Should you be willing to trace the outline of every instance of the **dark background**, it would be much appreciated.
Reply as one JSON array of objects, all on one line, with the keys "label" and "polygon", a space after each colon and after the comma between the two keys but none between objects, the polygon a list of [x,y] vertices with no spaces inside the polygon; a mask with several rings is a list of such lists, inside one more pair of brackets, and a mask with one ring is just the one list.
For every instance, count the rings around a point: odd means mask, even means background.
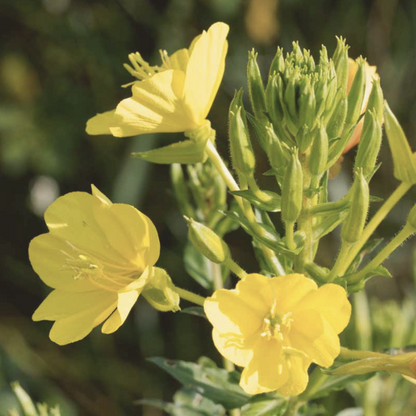
[{"label": "dark background", "polygon": [[[416,151],[416,3],[412,0],[279,0],[1,0],[0,5],[0,279],[0,415],[15,404],[8,383],[18,379],[36,400],[61,404],[62,416],[89,415],[111,416],[132,415],[158,416],[162,411],[133,405],[133,401],[144,397],[170,399],[178,385],[146,361],[146,357],[162,355],[171,358],[195,361],[202,354],[219,359],[211,344],[209,324],[199,318],[183,314],[158,313],[141,299],[124,325],[112,336],[103,335],[97,330],[81,342],[65,347],[57,347],[48,338],[49,322],[33,323],[30,316],[49,291],[32,270],[26,254],[29,240],[47,230],[41,214],[58,195],[73,191],[89,191],[92,182],[114,201],[132,203],[153,219],[162,240],[162,254],[158,266],[167,269],[177,284],[205,294],[183,270],[182,252],[186,237],[186,227],[176,207],[170,184],[168,167],[152,165],[129,157],[130,153],[181,139],[181,135],[158,135],[121,139],[104,136],[89,137],[85,132],[85,122],[95,114],[112,108],[130,92],[119,87],[132,79],[122,66],[130,52],[140,51],[144,58],[159,63],[158,48],[171,52],[189,45],[192,38],[218,20],[230,24],[229,48],[224,79],[209,117],[215,129],[220,153],[227,158],[227,110],[235,89],[246,86],[245,73],[247,51],[254,46],[259,53],[259,63],[265,75],[278,45],[290,50],[292,41],[297,40],[317,58],[320,46],[325,43],[331,55],[336,46],[335,35],[346,36],[352,58],[362,55],[378,68],[385,97],[401,122],[412,146]],[[400,301],[413,287],[411,276],[412,240],[385,263],[396,279],[375,278],[367,287],[369,296]],[[372,194],[385,199],[399,183],[394,179],[388,145],[385,141],[379,158],[383,165],[371,183]],[[400,229],[415,198],[413,189],[377,231],[378,236],[391,236]],[[249,271],[256,271],[255,259],[246,253],[251,247],[241,231],[236,231],[227,237],[235,258]],[[342,174],[330,184],[334,196],[342,193],[351,182],[352,150],[345,158]],[[321,265],[331,265],[336,254],[336,234],[323,242],[319,254]],[[258,151],[258,180],[266,189],[275,185],[260,175],[268,169],[265,156]]]}]

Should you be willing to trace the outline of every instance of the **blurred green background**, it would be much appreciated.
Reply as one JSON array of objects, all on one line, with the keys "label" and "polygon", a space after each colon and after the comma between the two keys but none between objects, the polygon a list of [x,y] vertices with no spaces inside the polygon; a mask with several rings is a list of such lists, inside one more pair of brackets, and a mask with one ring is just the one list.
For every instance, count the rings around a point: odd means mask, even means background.
[{"label": "blurred green background", "polygon": [[[167,269],[177,284],[206,295],[186,273],[183,266],[182,253],[186,238],[186,226],[179,213],[171,190],[168,167],[152,165],[130,158],[130,152],[145,150],[172,141],[171,135],[142,136],[138,138],[89,137],[85,132],[85,122],[95,114],[112,108],[130,92],[119,87],[132,79],[122,66],[130,52],[140,51],[145,58],[158,62],[158,48],[164,48],[170,53],[189,44],[192,38],[218,20],[230,24],[229,48],[224,79],[210,115],[221,155],[227,156],[227,110],[235,89],[246,86],[245,73],[247,51],[254,46],[259,53],[259,63],[265,75],[278,44],[288,50],[296,39],[316,57],[321,44],[325,44],[331,54],[335,47],[335,35],[346,36],[352,57],[365,56],[372,65],[377,65],[386,99],[401,122],[412,146],[416,151],[416,2],[412,0],[246,0],[2,0],[0,6],[0,182],[1,190],[0,247],[0,416],[16,404],[8,383],[18,379],[35,400],[61,405],[62,416],[89,415],[110,416],[137,415],[156,416],[162,414],[160,410],[134,405],[134,401],[145,397],[170,399],[178,385],[146,361],[146,357],[162,355],[169,358],[195,360],[202,354],[219,360],[210,340],[210,329],[207,322],[191,315],[157,313],[144,301],[139,301],[126,323],[112,336],[103,335],[97,330],[83,341],[64,347],[55,346],[48,338],[49,322],[33,323],[30,316],[49,291],[31,269],[26,252],[30,239],[46,230],[42,216],[46,207],[58,196],[71,191],[89,191],[92,182],[114,201],[132,203],[152,218],[159,232],[163,249],[158,266]],[[412,275],[412,245],[410,241],[385,263],[396,279],[374,278],[366,288],[370,298],[379,299],[377,305],[391,304],[374,329],[378,334],[383,323],[392,322],[382,330],[389,332],[406,312],[408,324],[400,341],[414,340],[408,333],[414,323],[415,303],[408,300],[407,311],[397,312],[399,302],[415,293]],[[392,174],[391,156],[386,142],[379,157],[383,165],[372,182],[372,194],[385,199],[398,184]],[[235,259],[250,271],[257,271],[248,238],[239,229],[228,237]],[[415,198],[413,189],[377,231],[377,237],[390,236],[399,230]],[[345,156],[342,173],[330,184],[334,199],[350,186],[354,150]],[[337,237],[335,233],[323,243],[319,255],[320,264],[330,266],[336,254]],[[258,151],[258,179],[265,188],[273,189],[274,183],[260,174],[268,169],[265,156]],[[375,343],[376,348],[385,348],[398,339],[389,335]],[[342,396],[342,403],[352,406],[352,399]],[[346,339],[351,346],[359,346],[361,341]]]}]

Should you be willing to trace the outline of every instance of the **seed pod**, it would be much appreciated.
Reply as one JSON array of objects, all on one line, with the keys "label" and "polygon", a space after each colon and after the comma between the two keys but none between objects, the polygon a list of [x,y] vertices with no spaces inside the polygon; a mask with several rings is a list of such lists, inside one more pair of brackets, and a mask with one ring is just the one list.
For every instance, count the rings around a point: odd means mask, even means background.
[{"label": "seed pod", "polygon": [[327,130],[328,140],[332,140],[340,136],[343,128],[347,113],[348,105],[348,101],[346,95],[341,97],[327,125]]},{"label": "seed pod", "polygon": [[312,144],[309,162],[309,168],[311,173],[316,176],[320,175],[325,172],[327,163],[328,155],[328,138],[326,130],[321,122],[317,129],[317,132],[314,139]]},{"label": "seed pod", "polygon": [[247,75],[249,94],[253,110],[256,118],[260,120],[267,119],[266,112],[267,111],[266,106],[265,95],[263,83],[261,76],[260,70],[257,63],[257,53],[253,50],[249,52],[248,56]]},{"label": "seed pod", "polygon": [[296,221],[300,214],[302,208],[303,188],[303,174],[301,164],[299,160],[297,148],[293,148],[285,174],[282,190],[281,205],[282,220],[286,223],[292,223]]},{"label": "seed pod", "polygon": [[394,176],[401,181],[414,184],[416,183],[416,157],[412,152],[406,137],[398,121],[385,101],[384,112],[384,116],[385,128],[387,136],[393,159],[394,169]]},{"label": "seed pod", "polygon": [[185,218],[188,222],[188,236],[193,245],[207,258],[214,263],[223,263],[230,255],[228,245],[213,231],[208,227],[192,219]]},{"label": "seed pod", "polygon": [[343,223],[341,231],[341,238],[343,242],[350,244],[356,243],[360,237],[364,228],[367,216],[369,205],[369,189],[368,184],[363,175],[362,169],[358,169],[356,173],[354,183],[352,187],[350,196],[351,200],[349,213]]},{"label": "seed pod", "polygon": [[354,125],[357,121],[361,113],[363,102],[365,90],[366,82],[366,77],[365,60],[359,57],[356,62],[359,66],[350,89],[348,96],[348,106],[346,119],[345,121],[347,125]]},{"label": "seed pod", "polygon": [[355,162],[355,168],[362,168],[365,178],[372,173],[375,167],[382,140],[382,129],[375,113],[370,110],[367,110],[364,123],[365,129],[361,137]]},{"label": "seed pod", "polygon": [[347,88],[348,76],[348,51],[349,47],[346,45],[345,40],[341,37],[337,38],[337,47],[332,58],[335,68],[337,76],[337,87],[346,92]]}]

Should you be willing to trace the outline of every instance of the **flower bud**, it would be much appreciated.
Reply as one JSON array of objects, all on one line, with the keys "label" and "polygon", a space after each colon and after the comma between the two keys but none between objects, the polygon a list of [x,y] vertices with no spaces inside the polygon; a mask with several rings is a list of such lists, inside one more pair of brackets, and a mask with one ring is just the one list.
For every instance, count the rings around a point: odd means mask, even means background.
[{"label": "flower bud", "polygon": [[229,128],[230,146],[232,163],[233,167],[239,175],[251,176],[253,174],[255,166],[255,158],[247,126],[247,123],[244,109],[242,106],[242,91],[238,91],[230,105],[229,120]]},{"label": "flower bud", "polygon": [[303,174],[301,164],[299,160],[297,148],[293,148],[285,174],[282,190],[281,205],[282,220],[288,223],[292,223],[296,221],[300,214],[302,208],[303,188]]},{"label": "flower bud", "polygon": [[188,218],[184,218],[188,221],[188,236],[193,245],[207,258],[214,263],[223,263],[230,255],[228,245],[213,231],[208,227],[200,223]]},{"label": "flower bud", "polygon": [[313,135],[307,125],[303,125],[299,130],[296,136],[296,142],[299,148],[301,154],[305,153],[311,144],[313,139]]},{"label": "flower bud", "polygon": [[349,47],[346,45],[345,40],[341,37],[337,38],[337,47],[332,58],[335,68],[337,76],[337,88],[341,88],[342,91],[346,91],[347,87],[348,75],[348,51]]},{"label": "flower bud", "polygon": [[358,169],[356,173],[354,182],[351,190],[350,201],[350,208],[347,216],[343,223],[341,231],[341,238],[343,242],[350,244],[356,243],[360,237],[364,228],[369,207],[369,186],[363,175],[362,169]]},{"label": "flower bud", "polygon": [[399,123],[387,103],[385,101],[384,113],[385,128],[387,136],[393,159],[394,169],[394,175],[398,180],[416,185],[416,156],[412,152],[406,137]]},{"label": "flower bud", "polygon": [[[370,110],[374,112],[377,119],[382,126],[383,122],[384,103],[383,94],[380,83],[380,80],[376,73],[372,79],[372,86],[370,95],[368,101],[367,106],[367,110]],[[374,66],[369,68],[375,68]],[[365,124],[364,127],[365,129]]]},{"label": "flower bud", "polygon": [[148,281],[142,294],[149,303],[156,309],[163,312],[170,311],[176,312],[176,311],[180,310],[179,304],[180,302],[180,298],[178,294],[175,290],[175,288],[170,277],[165,270],[154,266],[151,276]]},{"label": "flower bud", "polygon": [[365,118],[365,130],[360,141],[357,154],[355,161],[355,168],[362,168],[365,178],[372,173],[375,167],[382,140],[382,129],[375,113],[368,109]]},{"label": "flower bud", "polygon": [[296,126],[297,122],[297,115],[296,92],[296,83],[298,76],[296,72],[290,76],[288,83],[285,90],[284,97],[284,102],[286,106],[288,112],[291,119]]},{"label": "flower bud", "polygon": [[278,169],[283,168],[287,163],[287,151],[283,149],[283,147],[280,140],[276,134],[272,126],[266,127],[268,138],[268,146],[267,155],[269,159],[270,164],[273,168]]},{"label": "flower bud", "polygon": [[275,74],[270,77],[266,90],[266,98],[267,110],[272,122],[276,125],[282,122],[284,115],[282,106],[280,102],[279,92],[283,87],[281,78],[279,74]]},{"label": "flower bud", "polygon": [[315,114],[316,110],[316,105],[315,92],[313,87],[308,82],[305,86],[304,91],[300,96],[298,101],[299,105],[299,118],[298,125],[301,126],[306,125],[312,130],[316,122],[316,118]]},{"label": "flower bud", "polygon": [[358,69],[356,73],[348,95],[348,106],[346,119],[345,121],[347,125],[354,125],[357,121],[361,113],[364,97],[366,82],[366,61],[362,58],[357,58]]},{"label": "flower bud", "polygon": [[347,113],[348,101],[346,95],[343,95],[340,99],[327,125],[327,134],[329,140],[333,140],[338,137],[339,137],[342,131]]},{"label": "flower bud", "polygon": [[247,75],[249,94],[250,98],[252,107],[256,118],[260,120],[267,119],[266,112],[267,111],[266,106],[265,95],[263,83],[261,76],[260,70],[257,63],[257,53],[253,50],[248,53]]},{"label": "flower bud", "polygon": [[323,124],[321,122],[318,127],[312,144],[309,162],[309,168],[311,173],[316,176],[321,174],[325,172],[327,163],[328,153],[328,138],[326,130]]},{"label": "flower bud", "polygon": [[278,74],[283,72],[284,71],[285,61],[284,63],[283,49],[279,47],[278,46],[276,54],[271,64],[269,72],[269,77],[273,76],[274,74]]}]

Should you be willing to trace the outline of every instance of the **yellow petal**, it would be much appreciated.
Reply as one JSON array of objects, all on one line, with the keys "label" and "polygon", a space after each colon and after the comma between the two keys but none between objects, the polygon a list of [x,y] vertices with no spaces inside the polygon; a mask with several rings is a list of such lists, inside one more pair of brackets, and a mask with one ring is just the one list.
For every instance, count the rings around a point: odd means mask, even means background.
[{"label": "yellow petal", "polygon": [[34,270],[39,276],[44,283],[53,288],[60,289],[72,292],[77,292],[93,291],[98,288],[90,283],[88,279],[75,279],[77,273],[66,264],[67,259],[69,258],[68,254],[72,251],[71,247],[64,241],[51,233],[47,233],[36,237],[30,242],[29,249],[29,258]]},{"label": "yellow petal", "polygon": [[216,23],[209,28],[208,32],[204,32],[192,44],[190,48],[190,56],[187,68],[184,92],[184,98],[187,106],[192,110],[193,118],[199,126],[201,125],[207,116],[217,92],[223,76],[228,45],[226,39],[229,29],[228,25],[221,23]]},{"label": "yellow petal", "polygon": [[235,291],[222,289],[214,292],[213,296],[206,299],[204,303],[204,309],[209,321],[219,333],[240,339],[245,338],[255,333],[261,328],[263,321],[263,317],[258,316],[248,303],[242,300]]},{"label": "yellow petal", "polygon": [[92,195],[82,192],[73,192],[60,197],[48,207],[45,213],[45,220],[52,234],[68,243],[65,252],[71,257],[77,258],[81,254],[94,256],[98,258],[104,258],[112,263],[116,264],[125,263],[126,259],[123,255],[111,248],[107,241],[105,235],[95,220],[93,213],[96,203],[95,199]]},{"label": "yellow petal", "polygon": [[102,333],[109,334],[114,332],[123,324],[126,319],[132,308],[136,302],[142,290],[133,290],[133,291],[118,293],[117,309],[113,313],[110,317],[104,324],[102,327]]},{"label": "yellow petal", "polygon": [[[294,319],[290,333],[290,342],[292,347],[306,353],[312,361],[321,366],[325,367],[329,367],[333,364],[334,360],[340,353],[340,342],[337,335],[325,319],[322,319],[316,311],[305,311],[297,314]],[[315,332],[310,329],[315,327]]]},{"label": "yellow petal", "polygon": [[[267,303],[272,305],[275,304],[275,310],[279,315],[283,315],[294,310],[295,305],[302,303],[303,305],[303,298],[308,294],[316,291],[317,286],[314,281],[300,274],[292,274],[290,275],[276,277],[269,279],[269,285],[261,291],[262,296],[266,299]],[[315,308],[307,308],[311,310]]]},{"label": "yellow petal", "polygon": [[198,127],[189,115],[189,110],[186,109],[182,100],[185,75],[181,70],[166,70],[140,82],[136,82],[132,87],[133,97],[124,100],[117,106],[115,116],[121,121],[118,125],[110,128],[112,134],[117,137],[122,137],[131,136],[148,133],[163,132],[181,132]]},{"label": "yellow petal", "polygon": [[281,344],[276,340],[268,340],[260,338],[254,349],[252,358],[248,365],[244,370],[241,377],[240,385],[247,394],[258,394],[276,390],[282,387],[287,381],[289,377],[287,365],[281,353]]},{"label": "yellow petal", "polygon": [[97,198],[100,202],[106,205],[111,206],[112,204],[111,200],[106,196],[96,187],[92,184],[91,186],[92,190],[92,195]]},{"label": "yellow petal", "polygon": [[87,121],[86,132],[90,135],[105,135],[103,134],[111,135],[111,129],[120,124],[120,120],[115,114],[115,109],[108,112],[98,114]]},{"label": "yellow petal", "polygon": [[111,292],[101,291],[78,293],[72,293],[56,290],[48,296],[35,312],[33,316],[33,320],[57,320],[51,329],[50,336],[51,340],[61,345],[63,345],[80,340],[89,334],[93,328],[100,324],[109,316],[116,306],[117,302],[117,295]]},{"label": "yellow petal", "polygon": [[297,310],[313,310],[318,312],[332,327],[337,334],[341,333],[347,325],[350,319],[351,313],[351,305],[348,300],[346,291],[341,286],[333,284],[325,284],[316,291],[310,293],[302,299],[302,302],[297,305]]},{"label": "yellow petal", "polygon": [[290,396],[296,396],[302,393],[306,389],[309,379],[307,370],[311,362],[308,359],[292,355],[285,354],[287,366],[288,378],[285,384],[277,390],[283,395]]},{"label": "yellow petal", "polygon": [[173,54],[169,56],[169,61],[171,69],[176,69],[181,71],[184,73],[186,73],[187,66],[189,61],[189,54],[188,49],[184,48],[177,51]]},{"label": "yellow petal", "polygon": [[257,334],[247,338],[244,338],[229,334],[222,334],[214,328],[212,333],[213,339],[214,344],[221,355],[235,364],[242,367],[246,367],[251,359],[253,355],[252,348],[254,343],[250,340],[254,340]]},{"label": "yellow petal", "polygon": [[143,271],[147,265],[155,265],[160,253],[160,244],[156,228],[148,217],[143,214],[131,205],[123,204],[114,204],[110,207],[103,204],[94,208],[94,217],[112,248],[137,266],[138,270]]},{"label": "yellow petal", "polygon": [[266,317],[270,312],[272,304],[267,304],[263,298],[260,293],[263,288],[268,287],[269,283],[269,278],[260,274],[248,274],[245,278],[238,282],[236,287],[236,291],[240,299],[246,303],[262,318]]}]

